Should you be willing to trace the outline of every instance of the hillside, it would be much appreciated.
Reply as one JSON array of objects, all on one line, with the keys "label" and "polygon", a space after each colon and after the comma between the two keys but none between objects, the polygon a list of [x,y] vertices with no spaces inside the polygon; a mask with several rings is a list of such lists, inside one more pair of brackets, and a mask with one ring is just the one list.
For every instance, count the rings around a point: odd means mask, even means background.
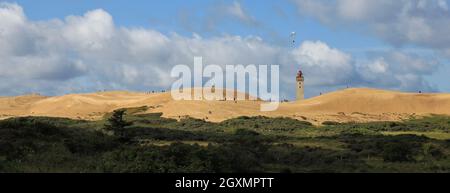
[{"label": "hillside", "polygon": [[40,116],[63,117],[92,120],[100,119],[104,114],[119,108],[148,106],[147,112],[162,112],[164,117],[175,118],[181,118],[185,116],[189,116],[216,122],[240,116],[254,116],[261,115],[273,117],[284,116],[317,123],[325,121],[336,121],[343,122],[354,121],[359,122],[383,120],[396,120],[428,114],[445,114],[450,115],[450,94],[428,94],[408,93],[362,88],[353,88],[330,93],[302,101],[282,103],[277,111],[271,112],[260,112],[259,108],[262,101],[253,100],[243,101],[207,101],[203,100],[197,101],[174,101],[169,93],[143,93],[119,91],[82,94],[73,94],[61,96],[48,97],[36,95],[32,95],[13,97],[0,97],[0,118],[4,118],[20,116]]}]

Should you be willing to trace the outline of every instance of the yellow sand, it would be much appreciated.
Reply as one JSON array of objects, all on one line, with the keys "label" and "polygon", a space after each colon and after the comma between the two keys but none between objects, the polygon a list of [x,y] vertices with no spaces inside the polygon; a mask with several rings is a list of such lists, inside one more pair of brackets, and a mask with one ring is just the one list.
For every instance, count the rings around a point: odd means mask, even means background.
[{"label": "yellow sand", "polygon": [[259,112],[260,106],[263,101],[254,100],[238,101],[231,100],[223,101],[208,101],[204,100],[188,101],[176,101],[172,99],[170,92],[149,94],[143,93],[119,91],[82,94],[74,94],[51,97],[32,95],[13,97],[0,97],[0,118],[4,118],[20,116],[40,116],[63,117],[92,120],[100,119],[106,113],[119,108],[147,106],[151,108],[146,112],[162,112],[164,117],[178,118],[189,116],[216,122],[239,116],[254,116],[261,115],[274,117],[283,116],[309,121],[318,124],[324,121],[336,121],[343,122],[354,121],[358,122],[392,120],[397,120],[431,114],[443,114],[450,115],[450,94],[428,94],[408,93],[362,88],[353,88],[330,93],[302,101],[296,102],[282,103],[277,111],[271,112]]}]

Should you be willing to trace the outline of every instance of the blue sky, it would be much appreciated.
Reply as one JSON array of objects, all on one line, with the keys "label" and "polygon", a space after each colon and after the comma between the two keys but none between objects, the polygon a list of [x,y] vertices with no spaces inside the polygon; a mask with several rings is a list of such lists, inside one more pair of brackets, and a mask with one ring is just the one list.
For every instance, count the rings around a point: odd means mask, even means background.
[{"label": "blue sky", "polygon": [[[17,0],[13,1],[1,1],[0,13],[3,17],[0,22],[0,43],[4,47],[0,52],[4,59],[0,62],[1,95],[16,95],[31,92],[40,92],[51,96],[73,92],[88,92],[113,89],[142,90],[165,89],[171,84],[164,77],[177,62],[189,63],[191,55],[202,55],[207,62],[222,63],[241,63],[245,64],[267,62],[281,65],[283,77],[295,76],[295,70],[301,68],[305,70],[309,97],[348,86],[371,87],[409,91],[450,92],[448,59],[450,55],[450,39],[444,36],[450,32],[450,16],[446,0],[423,1],[419,0],[380,1],[362,0],[354,2],[347,0],[283,0],[279,1],[265,0],[228,1],[198,0],[107,1],[103,0],[82,1],[70,0],[65,1],[55,0]],[[292,80],[282,78],[282,98],[293,98]],[[296,47],[291,47],[289,35],[293,31],[297,32]],[[260,46],[265,51],[255,50],[247,45]],[[148,81],[143,83],[137,80]]]}]

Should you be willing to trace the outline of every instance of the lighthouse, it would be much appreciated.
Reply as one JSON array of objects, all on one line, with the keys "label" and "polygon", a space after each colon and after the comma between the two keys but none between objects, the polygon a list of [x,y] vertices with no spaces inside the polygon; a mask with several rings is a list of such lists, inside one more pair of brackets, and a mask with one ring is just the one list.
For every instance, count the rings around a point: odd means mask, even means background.
[{"label": "lighthouse", "polygon": [[299,101],[304,100],[304,77],[302,71],[300,71],[302,70],[298,71],[296,78],[296,100]]}]

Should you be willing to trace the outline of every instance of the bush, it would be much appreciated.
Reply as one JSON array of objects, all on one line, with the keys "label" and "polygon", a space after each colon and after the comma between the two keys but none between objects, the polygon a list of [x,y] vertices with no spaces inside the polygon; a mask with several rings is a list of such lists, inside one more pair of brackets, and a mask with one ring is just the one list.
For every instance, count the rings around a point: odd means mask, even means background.
[{"label": "bush", "polygon": [[340,123],[339,122],[331,121],[325,121],[321,123],[323,124],[321,125],[340,125]]},{"label": "bush", "polygon": [[424,152],[423,152],[426,157],[434,158],[435,159],[439,160],[445,158],[445,156],[444,152],[441,147],[431,144],[425,144],[423,148]]},{"label": "bush", "polygon": [[227,127],[232,127],[238,129],[247,129],[259,131],[270,132],[288,132],[312,127],[312,123],[305,121],[300,121],[295,119],[289,118],[280,117],[276,118],[271,118],[262,116],[252,117],[243,116],[238,118],[232,119],[227,120],[220,123],[220,126]]},{"label": "bush", "polygon": [[409,144],[405,143],[397,142],[396,143],[392,142],[391,143],[385,144],[383,148],[383,160],[389,162],[405,162],[412,161],[414,160],[413,156],[413,152],[412,148]]}]

